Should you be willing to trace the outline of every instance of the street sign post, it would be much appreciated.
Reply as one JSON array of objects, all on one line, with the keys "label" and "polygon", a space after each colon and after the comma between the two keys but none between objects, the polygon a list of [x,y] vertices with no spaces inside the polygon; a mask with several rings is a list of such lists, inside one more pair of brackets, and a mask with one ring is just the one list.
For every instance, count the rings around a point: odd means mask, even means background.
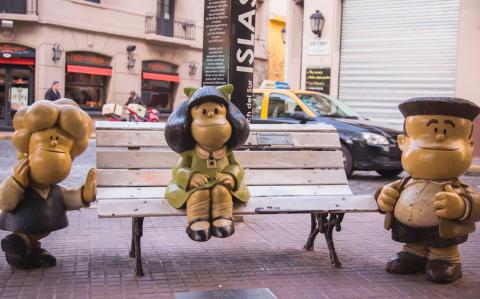
[{"label": "street sign post", "polygon": [[232,101],[242,112],[250,123],[252,116],[253,78],[255,31],[256,0],[205,0],[203,58],[202,85],[220,86],[229,83],[233,84],[235,89],[232,95]]}]

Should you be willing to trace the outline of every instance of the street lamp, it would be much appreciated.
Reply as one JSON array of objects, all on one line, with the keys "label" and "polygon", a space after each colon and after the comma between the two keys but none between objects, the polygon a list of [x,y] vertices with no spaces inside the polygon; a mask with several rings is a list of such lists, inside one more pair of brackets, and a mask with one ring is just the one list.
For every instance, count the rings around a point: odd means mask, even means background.
[{"label": "street lamp", "polygon": [[286,44],[286,29],[284,26],[281,31],[281,35],[283,44]]},{"label": "street lamp", "polygon": [[55,62],[61,59],[62,51],[61,45],[59,43],[55,43],[52,48],[53,53],[52,58],[53,61]]},{"label": "street lamp", "polygon": [[311,15],[310,18],[312,32],[320,37],[321,37],[321,33],[325,22],[325,19],[322,13],[318,10],[316,10],[316,12]]},{"label": "street lamp", "polygon": [[189,64],[189,75],[191,76],[195,76],[197,71],[197,67],[196,63],[193,62]]},{"label": "street lamp", "polygon": [[128,45],[126,49],[128,54],[127,57],[127,67],[129,70],[133,68],[134,68],[136,60],[133,53],[135,51],[136,47],[136,45]]}]

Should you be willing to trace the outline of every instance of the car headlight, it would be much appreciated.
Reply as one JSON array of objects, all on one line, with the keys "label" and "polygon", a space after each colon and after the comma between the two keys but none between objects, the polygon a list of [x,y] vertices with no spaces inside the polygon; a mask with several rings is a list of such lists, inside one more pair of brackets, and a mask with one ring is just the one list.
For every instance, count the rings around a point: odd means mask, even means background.
[{"label": "car headlight", "polygon": [[381,135],[369,132],[363,132],[362,135],[367,144],[372,145],[389,145],[389,142],[387,138]]}]

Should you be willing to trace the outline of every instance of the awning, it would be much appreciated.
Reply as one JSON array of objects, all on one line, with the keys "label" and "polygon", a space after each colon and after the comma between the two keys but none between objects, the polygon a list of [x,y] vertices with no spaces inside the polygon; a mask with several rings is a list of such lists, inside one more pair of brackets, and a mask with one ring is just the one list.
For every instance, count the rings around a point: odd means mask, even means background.
[{"label": "awning", "polygon": [[72,65],[67,65],[67,72],[72,73],[79,73],[96,75],[107,76],[112,76],[112,70],[111,68],[93,67],[88,66]]},{"label": "awning", "polygon": [[172,75],[155,73],[143,72],[143,79],[154,80],[161,81],[176,82],[176,83],[180,82],[180,77],[177,75]]},{"label": "awning", "polygon": [[0,64],[7,64],[24,65],[35,65],[35,59],[31,58],[0,58]]}]

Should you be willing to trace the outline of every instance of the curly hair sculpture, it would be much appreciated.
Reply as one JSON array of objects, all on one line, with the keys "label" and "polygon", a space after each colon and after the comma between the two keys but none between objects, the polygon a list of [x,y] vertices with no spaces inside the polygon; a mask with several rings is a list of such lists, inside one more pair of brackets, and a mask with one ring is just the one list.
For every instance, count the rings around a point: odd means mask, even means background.
[{"label": "curly hair sculpture", "polygon": [[54,127],[59,127],[70,136],[74,141],[74,145],[70,153],[73,158],[83,153],[86,149],[88,145],[88,139],[93,130],[93,122],[89,115],[84,111],[72,100],[63,98],[55,101],[40,100],[30,106],[20,109],[16,114],[13,120],[15,132],[13,136],[13,145],[17,148],[19,156],[28,154],[30,139],[32,133]]}]

